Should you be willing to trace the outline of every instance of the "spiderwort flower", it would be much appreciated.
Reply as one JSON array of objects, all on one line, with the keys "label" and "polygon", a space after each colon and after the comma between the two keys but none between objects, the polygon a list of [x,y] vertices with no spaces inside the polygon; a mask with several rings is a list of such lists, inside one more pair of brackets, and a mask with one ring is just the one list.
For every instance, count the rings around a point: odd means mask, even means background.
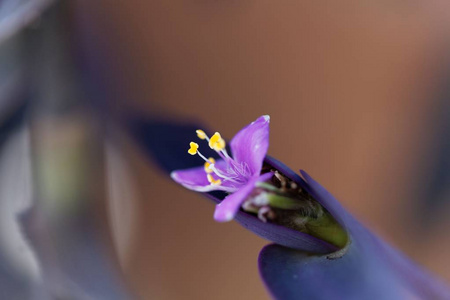
[{"label": "spiderwort flower", "polygon": [[199,151],[200,146],[197,143],[191,142],[188,153],[192,155],[198,155],[205,161],[204,166],[185,170],[179,170],[171,173],[171,177],[177,182],[189,189],[200,192],[219,191],[230,193],[221,203],[216,206],[214,217],[218,222],[223,222],[232,220],[245,200],[254,189],[257,183],[266,181],[273,176],[271,172],[260,175],[264,159],[267,153],[269,142],[269,127],[270,117],[266,115],[260,117],[237,133],[230,143],[232,157],[227,153],[225,141],[217,131],[210,139],[203,130],[197,130],[197,136],[202,140],[206,140],[210,148],[216,151],[220,158],[216,161],[213,157],[207,158]]},{"label": "spiderwort flower", "polygon": [[338,222],[293,179],[287,176],[273,165],[268,163],[266,156],[269,144],[269,116],[262,116],[244,128],[232,139],[230,145],[232,156],[227,153],[225,141],[217,131],[210,139],[203,130],[197,130],[197,137],[208,142],[208,147],[212,149],[221,157],[217,161],[211,157],[207,158],[199,150],[200,146],[194,142],[190,142],[190,147],[187,152],[192,155],[199,155],[204,161],[204,166],[183,170],[174,171],[170,174],[174,180],[189,189],[201,192],[222,191],[229,194],[216,206],[214,217],[219,222],[229,221],[234,218],[240,209],[255,216],[264,223],[268,222],[292,229],[310,235],[328,243],[333,247],[342,248],[347,241],[347,234]]}]

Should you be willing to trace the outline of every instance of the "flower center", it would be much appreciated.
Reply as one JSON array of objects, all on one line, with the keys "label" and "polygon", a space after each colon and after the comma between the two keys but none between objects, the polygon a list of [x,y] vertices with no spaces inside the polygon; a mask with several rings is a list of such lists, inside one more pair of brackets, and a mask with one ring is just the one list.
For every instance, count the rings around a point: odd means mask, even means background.
[{"label": "flower center", "polygon": [[199,146],[196,142],[190,142],[190,146],[188,153],[192,155],[198,155],[205,161],[204,166],[208,182],[212,185],[221,185],[223,180],[227,180],[239,185],[244,184],[251,173],[247,163],[238,163],[231,158],[226,149],[226,142],[221,136],[219,132],[215,132],[211,138],[207,136],[205,132],[200,129],[196,131],[198,138],[207,141],[210,148],[212,149],[226,162],[227,166],[226,170],[221,170],[217,168],[215,159],[211,157],[207,158],[198,150]]}]

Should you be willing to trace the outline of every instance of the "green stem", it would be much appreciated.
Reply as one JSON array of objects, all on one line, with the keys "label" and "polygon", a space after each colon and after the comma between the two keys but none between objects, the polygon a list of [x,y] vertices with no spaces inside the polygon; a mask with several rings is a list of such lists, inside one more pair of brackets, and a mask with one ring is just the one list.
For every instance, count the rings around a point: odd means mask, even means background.
[{"label": "green stem", "polygon": [[265,182],[257,182],[256,185],[257,187],[262,188],[268,191],[279,192],[280,192],[279,188],[278,188],[275,186]]},{"label": "green stem", "polygon": [[345,230],[328,212],[324,212],[323,215],[316,219],[309,219],[305,226],[309,233],[314,236],[332,244],[340,248],[344,247],[348,240],[348,236]]},{"label": "green stem", "polygon": [[304,205],[301,201],[287,197],[278,195],[276,194],[267,194],[267,198],[271,207],[288,210],[295,210],[300,209],[304,207]]}]

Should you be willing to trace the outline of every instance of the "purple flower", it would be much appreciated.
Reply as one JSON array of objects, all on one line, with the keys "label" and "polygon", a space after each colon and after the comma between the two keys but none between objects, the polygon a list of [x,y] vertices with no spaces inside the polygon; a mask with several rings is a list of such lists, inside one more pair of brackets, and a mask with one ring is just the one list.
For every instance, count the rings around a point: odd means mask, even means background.
[{"label": "purple flower", "polygon": [[[217,204],[214,216],[215,220],[222,222],[234,219],[247,228],[261,236],[286,246],[304,250],[319,252],[331,252],[344,246],[347,241],[347,233],[321,205],[314,200],[290,172],[280,170],[277,161],[266,157],[269,141],[269,116],[262,116],[244,128],[232,139],[230,145],[232,156],[227,153],[225,142],[217,131],[210,139],[203,130],[197,130],[198,137],[208,143],[209,147],[221,158],[216,161],[212,156],[208,158],[200,152],[198,143],[190,142],[189,154],[201,156],[205,165],[184,170],[173,171],[170,176],[177,182],[189,189],[199,192],[206,192]],[[208,192],[219,191],[228,193],[221,197]],[[279,231],[278,235],[272,235],[273,230]]]},{"label": "purple flower", "polygon": [[206,158],[199,150],[199,145],[193,142],[190,143],[189,154],[193,155],[197,154],[205,160],[204,166],[183,170],[179,170],[171,172],[171,177],[177,182],[189,189],[200,192],[221,191],[230,193],[222,202],[217,205],[214,216],[215,220],[222,222],[229,221],[233,219],[242,204],[254,189],[256,183],[266,181],[274,175],[270,172],[261,175],[261,171],[268,148],[269,144],[269,125],[270,117],[267,115],[260,117],[237,133],[231,141],[230,145],[232,156],[229,155],[225,146],[225,142],[217,131],[210,139],[203,130],[197,130],[197,134],[200,139],[207,141],[210,148],[214,150],[221,157],[217,161],[213,158]]}]

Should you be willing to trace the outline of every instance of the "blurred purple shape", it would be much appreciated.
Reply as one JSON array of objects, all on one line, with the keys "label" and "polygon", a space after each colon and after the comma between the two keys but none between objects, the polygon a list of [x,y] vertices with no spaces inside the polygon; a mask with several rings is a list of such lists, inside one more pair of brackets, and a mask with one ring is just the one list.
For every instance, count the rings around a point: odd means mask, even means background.
[{"label": "blurred purple shape", "polygon": [[49,299],[109,299],[114,300],[129,299],[130,295],[127,291],[119,275],[120,274],[111,261],[110,255],[111,249],[108,249],[99,233],[98,226],[88,211],[82,212],[73,218],[65,218],[62,224],[53,224],[47,219],[43,210],[37,205],[21,214],[19,220],[22,228],[40,264],[43,284],[42,288]]},{"label": "blurred purple shape", "polygon": [[[19,259],[24,250],[30,251],[37,262],[38,273],[30,280],[11,260],[12,255],[4,251],[7,239],[1,239],[4,244],[0,244],[0,299],[127,299],[131,298],[120,275],[108,234],[108,230],[100,226],[105,224],[98,220],[104,198],[92,196],[87,185],[82,186],[70,181],[76,189],[62,189],[61,199],[74,191],[83,196],[73,198],[73,204],[80,208],[68,215],[59,210],[53,210],[47,202],[44,191],[49,192],[42,184],[41,167],[51,160],[43,161],[43,154],[56,157],[64,151],[64,147],[38,153],[37,148],[48,149],[41,137],[47,134],[57,137],[54,133],[65,130],[55,120],[81,119],[76,113],[89,103],[83,95],[84,87],[79,84],[79,71],[81,67],[75,63],[76,47],[71,42],[74,37],[73,26],[73,6],[69,6],[69,1],[47,0],[0,0],[0,150],[3,150],[3,144],[16,129],[17,121],[27,117],[25,126],[30,129],[31,141],[29,148],[33,165],[33,194],[31,208],[11,212],[10,216],[20,228],[20,238],[27,249],[16,248]],[[101,138],[87,144],[85,153],[103,153],[103,144],[104,140]],[[72,168],[67,168],[58,178],[77,172]],[[86,178],[91,174],[96,165],[88,164],[91,168],[82,177]],[[0,199],[1,203],[20,200],[13,197]],[[53,124],[44,128],[32,125],[40,123]],[[90,132],[97,130],[93,125]],[[102,181],[103,177],[98,176],[97,180]],[[53,127],[53,132],[45,131]],[[70,138],[70,133],[64,136]]]}]

